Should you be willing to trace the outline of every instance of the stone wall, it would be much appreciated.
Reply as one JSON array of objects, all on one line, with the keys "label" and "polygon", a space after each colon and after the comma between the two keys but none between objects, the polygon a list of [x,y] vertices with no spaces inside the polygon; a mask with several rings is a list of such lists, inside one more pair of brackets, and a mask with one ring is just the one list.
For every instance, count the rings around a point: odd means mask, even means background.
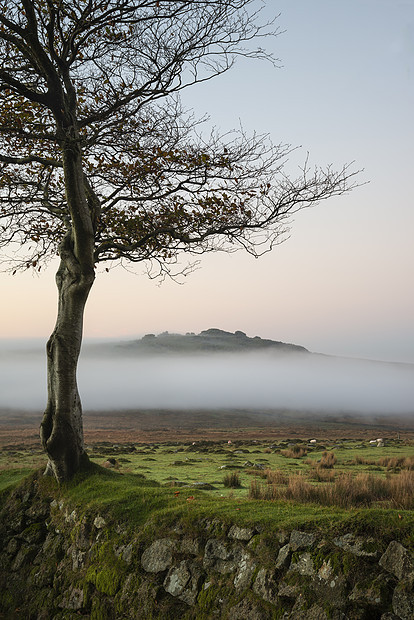
[{"label": "stone wall", "polygon": [[206,519],[193,526],[177,525],[161,534],[153,524],[134,532],[125,524],[113,522],[107,515],[81,515],[63,502],[52,501],[37,495],[36,481],[16,490],[9,499],[1,515],[1,544],[0,617],[44,620],[83,617],[99,620],[126,618],[198,619],[259,620],[282,618],[297,620],[409,620],[414,618],[414,554],[397,541],[384,545],[380,539],[346,532],[336,537],[326,538],[320,533],[305,531],[266,531],[259,526],[249,528]]}]

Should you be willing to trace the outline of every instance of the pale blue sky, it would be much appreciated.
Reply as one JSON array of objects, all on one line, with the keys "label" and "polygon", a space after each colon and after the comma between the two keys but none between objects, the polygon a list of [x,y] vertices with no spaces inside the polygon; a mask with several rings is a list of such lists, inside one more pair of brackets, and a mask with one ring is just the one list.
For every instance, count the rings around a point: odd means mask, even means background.
[{"label": "pale blue sky", "polygon": [[[347,195],[297,215],[288,241],[258,261],[242,254],[205,256],[200,269],[187,278],[183,287],[169,282],[159,287],[143,275],[135,276],[120,270],[100,274],[90,296],[84,335],[94,337],[139,336],[149,332],[172,331],[200,331],[212,326],[301,344],[317,352],[414,362],[414,218],[412,185],[414,153],[414,0],[269,0],[265,3],[268,16],[281,12],[277,24],[285,33],[265,44],[280,59],[282,68],[276,70],[269,63],[241,60],[231,73],[187,92],[183,103],[194,108],[197,114],[209,113],[213,123],[225,131],[242,124],[246,131],[269,133],[273,141],[303,146],[294,156],[290,169],[294,170],[310,151],[311,163],[338,165],[355,160],[357,168],[366,169],[360,179],[371,182]],[[2,293],[0,337],[45,337],[53,330],[56,302],[53,266],[41,277],[0,275]]]}]

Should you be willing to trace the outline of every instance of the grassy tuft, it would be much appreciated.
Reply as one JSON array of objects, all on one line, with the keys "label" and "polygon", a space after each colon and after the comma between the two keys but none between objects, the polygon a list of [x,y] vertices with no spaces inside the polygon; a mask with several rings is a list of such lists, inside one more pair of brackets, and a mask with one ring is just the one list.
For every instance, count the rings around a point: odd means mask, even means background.
[{"label": "grassy tuft", "polygon": [[296,445],[291,448],[292,449],[281,450],[281,453],[283,457],[290,458],[299,459],[305,456],[307,456],[307,450],[300,446]]},{"label": "grassy tuft", "polygon": [[231,472],[226,475],[223,480],[223,485],[228,488],[240,488],[241,486],[241,481],[239,473],[235,472]]}]

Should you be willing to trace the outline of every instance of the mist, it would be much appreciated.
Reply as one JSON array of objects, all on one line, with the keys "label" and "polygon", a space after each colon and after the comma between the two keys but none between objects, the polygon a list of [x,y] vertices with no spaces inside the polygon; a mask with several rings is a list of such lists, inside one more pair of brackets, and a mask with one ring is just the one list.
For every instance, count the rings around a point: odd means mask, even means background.
[{"label": "mist", "polygon": [[[103,354],[97,349],[85,347],[79,363],[78,382],[84,410],[99,410],[152,408],[179,409],[243,408],[293,409],[332,412],[344,411],[365,413],[404,414],[414,412],[414,365],[379,362],[335,357],[313,354],[282,354],[273,352],[233,354],[141,356]],[[42,410],[46,401],[46,361],[43,347],[36,342],[28,346],[3,344],[0,355],[0,409]]]}]

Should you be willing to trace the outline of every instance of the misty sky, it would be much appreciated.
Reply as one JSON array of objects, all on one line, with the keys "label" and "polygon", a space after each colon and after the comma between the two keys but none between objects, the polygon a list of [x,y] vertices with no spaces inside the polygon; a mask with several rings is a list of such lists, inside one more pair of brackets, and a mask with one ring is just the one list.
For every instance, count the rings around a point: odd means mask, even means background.
[{"label": "misty sky", "polygon": [[[371,182],[350,194],[296,215],[289,240],[258,261],[241,253],[209,255],[202,260],[201,268],[186,279],[184,286],[168,282],[159,287],[143,275],[138,276],[119,270],[100,274],[92,291],[86,315],[85,335],[91,337],[139,336],[146,333],[199,331],[212,327],[295,343],[317,352],[390,360],[414,362],[414,243],[414,214],[411,182],[414,153],[414,0],[267,0],[266,16],[282,13],[277,23],[285,33],[266,44],[282,62],[279,70],[269,64],[243,60],[229,74],[186,92],[184,103],[200,115],[208,112],[213,123],[224,131],[241,125],[249,132],[269,133],[273,141],[303,146],[294,156],[288,170],[295,172],[309,150],[312,163],[339,165],[355,160],[355,167],[366,169],[360,178]],[[56,313],[54,262],[42,276],[1,274],[0,337],[46,337],[52,331]]]}]

